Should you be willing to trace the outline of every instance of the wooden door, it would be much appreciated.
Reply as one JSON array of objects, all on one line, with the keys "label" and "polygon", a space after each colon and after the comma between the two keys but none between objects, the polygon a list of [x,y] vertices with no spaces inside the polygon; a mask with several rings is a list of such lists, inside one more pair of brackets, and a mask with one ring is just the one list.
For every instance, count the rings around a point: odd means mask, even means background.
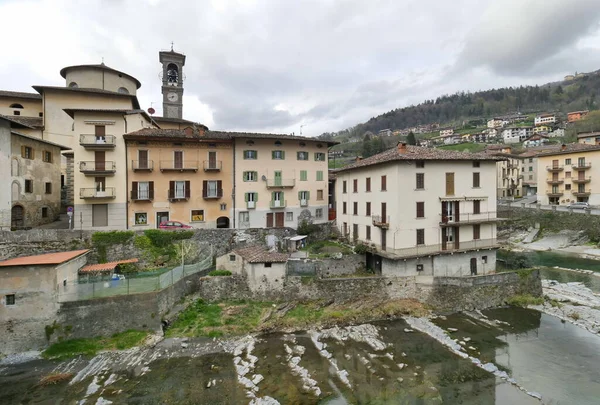
[{"label": "wooden door", "polygon": [[95,170],[98,171],[104,171],[106,167],[105,164],[105,151],[95,151]]},{"label": "wooden door", "polygon": [[280,228],[284,226],[284,217],[285,213],[283,212],[279,212],[275,213],[275,227]]},{"label": "wooden door", "polygon": [[461,202],[457,201],[453,203],[455,204],[455,209],[454,220],[455,222],[459,222],[460,220],[460,203]]},{"label": "wooden door", "polygon": [[476,275],[477,273],[477,259],[475,258],[471,258],[470,261],[470,269],[471,275]]},{"label": "wooden door", "polygon": [[385,229],[381,229],[381,249],[385,251],[386,250],[387,242],[387,232]]},{"label": "wooden door", "polygon": [[106,137],[105,138],[106,132],[106,127],[102,125],[96,125],[95,127],[95,131],[96,143],[105,143]]},{"label": "wooden door", "polygon": [[281,171],[275,171],[274,174],[274,185],[277,186],[281,186],[282,184],[282,175]]},{"label": "wooden door", "polygon": [[138,164],[138,168],[141,169],[147,169],[148,167],[148,151],[146,150],[139,150],[138,153],[138,160],[139,158]]},{"label": "wooden door", "polygon": [[585,180],[585,171],[578,171],[578,179],[581,180]]},{"label": "wooden door", "polygon": [[217,168],[216,157],[216,152],[212,151],[210,152],[209,153],[209,169],[215,169]]},{"label": "wooden door", "polygon": [[266,227],[269,228],[273,227],[273,213],[267,213],[266,216]]},{"label": "wooden door", "polygon": [[178,169],[182,169],[183,167],[183,151],[174,151],[174,168]]},{"label": "wooden door", "polygon": [[558,168],[559,166],[559,160],[553,160],[552,163],[552,167],[554,168]]}]

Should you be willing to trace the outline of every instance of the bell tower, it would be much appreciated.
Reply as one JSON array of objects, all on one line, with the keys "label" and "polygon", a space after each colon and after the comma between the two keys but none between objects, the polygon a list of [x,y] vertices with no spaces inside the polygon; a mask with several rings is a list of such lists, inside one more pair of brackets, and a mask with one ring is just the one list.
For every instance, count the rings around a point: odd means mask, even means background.
[{"label": "bell tower", "polygon": [[177,118],[182,119],[182,112],[183,106],[182,102],[184,77],[183,72],[183,67],[185,64],[186,55],[173,51],[173,43],[171,43],[171,51],[159,51],[159,60],[162,65],[162,70],[160,74],[162,81],[163,107],[163,117],[168,118]]}]

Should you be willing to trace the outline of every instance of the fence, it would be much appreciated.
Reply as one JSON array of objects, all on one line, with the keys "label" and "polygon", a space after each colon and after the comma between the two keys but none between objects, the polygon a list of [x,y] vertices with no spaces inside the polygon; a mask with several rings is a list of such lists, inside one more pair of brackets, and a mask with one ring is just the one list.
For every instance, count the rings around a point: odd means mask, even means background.
[{"label": "fence", "polygon": [[120,280],[111,280],[80,284],[76,282],[60,286],[58,296],[58,302],[64,302],[84,300],[122,295],[137,294],[158,291],[170,286],[177,282],[183,278],[193,274],[204,275],[212,270],[212,256],[208,256],[197,264],[178,266],[169,271],[159,275],[152,277],[128,278]]}]

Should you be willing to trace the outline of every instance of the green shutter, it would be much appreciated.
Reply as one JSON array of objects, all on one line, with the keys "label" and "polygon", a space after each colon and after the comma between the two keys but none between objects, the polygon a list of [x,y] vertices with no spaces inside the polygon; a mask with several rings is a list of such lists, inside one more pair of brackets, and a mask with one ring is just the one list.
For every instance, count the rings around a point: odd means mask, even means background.
[{"label": "green shutter", "polygon": [[254,193],[254,201],[257,202],[258,200],[258,193]]},{"label": "green shutter", "polygon": [[299,191],[298,194],[298,200],[301,200],[301,193],[303,192]]},{"label": "green shutter", "polygon": [[307,181],[307,171],[305,170],[301,170],[300,173],[300,181]]},{"label": "green shutter", "polygon": [[281,151],[283,161],[284,159],[285,161],[285,151]]},{"label": "green shutter", "polygon": [[248,172],[243,172],[243,181],[247,181],[248,179]]},{"label": "green shutter", "polygon": [[244,194],[245,196],[245,202],[248,202],[248,194],[250,193],[246,193]]},{"label": "green shutter", "polygon": [[275,159],[275,151],[272,151],[272,159]]},{"label": "green shutter", "polygon": [[316,177],[317,181],[323,181],[323,171],[317,171],[317,175]]},{"label": "green shutter", "polygon": [[310,200],[310,191],[307,191],[306,193],[307,201]]},{"label": "green shutter", "polygon": [[254,181],[258,181],[258,172],[254,171],[256,172],[252,172],[254,173]]},{"label": "green shutter", "polygon": [[271,196],[271,200],[272,202],[275,201],[274,196],[275,196],[275,192],[270,193],[273,194]]}]

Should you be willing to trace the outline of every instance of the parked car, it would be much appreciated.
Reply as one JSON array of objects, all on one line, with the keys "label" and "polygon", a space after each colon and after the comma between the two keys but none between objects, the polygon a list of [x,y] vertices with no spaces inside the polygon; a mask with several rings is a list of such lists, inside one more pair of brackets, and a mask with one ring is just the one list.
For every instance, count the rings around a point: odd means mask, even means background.
[{"label": "parked car", "polygon": [[168,230],[175,229],[185,229],[192,228],[192,227],[181,222],[177,221],[165,221],[161,223],[160,223],[158,228],[161,229],[170,229]]},{"label": "parked car", "polygon": [[567,206],[568,208],[581,209],[586,209],[590,208],[590,206],[588,202],[573,202]]}]

